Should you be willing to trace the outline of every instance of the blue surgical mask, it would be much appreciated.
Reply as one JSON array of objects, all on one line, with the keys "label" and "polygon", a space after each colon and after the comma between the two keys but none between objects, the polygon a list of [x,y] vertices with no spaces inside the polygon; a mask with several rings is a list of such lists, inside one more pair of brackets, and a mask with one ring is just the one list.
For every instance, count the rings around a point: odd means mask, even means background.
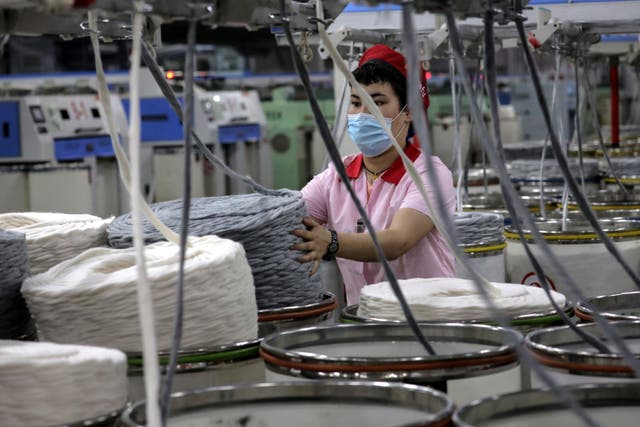
[{"label": "blue surgical mask", "polygon": [[[375,157],[385,152],[392,146],[392,142],[382,126],[373,115],[366,113],[348,114],[348,130],[351,138],[363,155],[369,157]],[[393,119],[385,117],[386,124],[390,127]]]},{"label": "blue surgical mask", "polygon": [[[348,130],[351,138],[365,157],[375,157],[385,152],[392,146],[392,142],[385,130],[373,115],[366,113],[359,113],[355,114],[348,114]],[[394,119],[385,117],[386,124],[390,128]]]}]

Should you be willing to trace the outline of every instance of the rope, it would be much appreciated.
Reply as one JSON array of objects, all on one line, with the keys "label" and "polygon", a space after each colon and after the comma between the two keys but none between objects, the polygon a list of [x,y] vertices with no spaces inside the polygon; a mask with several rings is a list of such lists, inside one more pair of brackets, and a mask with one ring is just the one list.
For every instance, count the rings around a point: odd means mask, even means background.
[{"label": "rope", "polygon": [[504,241],[504,216],[494,213],[472,212],[466,212],[464,213],[457,213],[454,218],[454,222],[460,243],[465,246],[470,245],[476,246],[499,243]]},{"label": "rope", "polygon": [[11,338],[18,338],[27,333],[30,315],[20,292],[22,282],[29,274],[29,267],[25,234],[0,229],[0,338],[4,339]]},{"label": "rope", "polygon": [[[304,202],[299,192],[282,190],[279,197],[269,196],[257,193],[241,195],[192,199],[190,210],[189,235],[196,236],[216,235],[239,242],[243,245],[254,277],[256,296],[259,309],[276,308],[314,303],[321,299],[322,291],[319,275],[310,276],[312,263],[300,264],[297,260],[301,253],[288,249],[298,241],[289,231],[298,227],[306,213]],[[108,229],[109,245],[118,248],[130,247],[132,242],[131,227],[131,216],[127,214],[115,219]],[[180,200],[152,204],[152,210],[171,230],[178,230],[180,225],[181,205]],[[162,237],[145,218],[142,223],[146,243],[161,241]]]},{"label": "rope", "polygon": [[0,214],[0,228],[25,233],[30,267],[32,275],[41,273],[58,264],[77,255],[90,248],[107,244],[105,231],[110,220],[105,220],[95,216],[82,214],[42,213],[31,212],[27,213],[12,213]]},{"label": "rope", "polygon": [[2,378],[2,397],[0,401],[0,426],[34,426],[67,425],[86,420],[92,420],[118,412],[125,407],[127,397],[126,356],[118,350],[74,345],[64,345],[49,343],[0,340],[0,378]]},{"label": "rope", "polygon": [[161,425],[161,417],[158,396],[160,384],[156,356],[158,347],[155,325],[155,311],[146,264],[144,242],[141,223],[143,218],[144,203],[141,196],[141,127],[140,104],[140,61],[143,25],[143,18],[142,11],[144,4],[142,0],[133,0],[134,12],[132,19],[132,38],[129,80],[130,116],[128,132],[129,154],[131,163],[130,176],[130,199],[133,221],[133,242],[135,250],[135,261],[137,300],[139,314],[138,319],[140,323],[144,358],[149,362],[144,365],[145,392],[148,403],[145,408],[149,427],[156,427]]},{"label": "rope", "polygon": [[183,119],[184,155],[183,188],[183,194],[180,233],[180,250],[178,274],[178,285],[176,289],[176,313],[174,319],[172,344],[170,350],[170,360],[166,376],[160,394],[160,402],[162,426],[166,425],[170,396],[177,364],[178,354],[182,337],[184,310],[184,268],[188,231],[189,212],[191,197],[191,153],[192,149],[191,132],[193,125],[194,93],[195,44],[197,23],[196,19],[190,19],[187,38],[187,52],[185,56],[185,106]]},{"label": "rope", "polygon": [[[28,279],[24,282],[22,292],[37,323],[42,338],[53,342],[82,344],[112,347],[128,352],[141,353],[141,326],[138,320],[136,260],[134,248],[122,249],[103,247],[90,249],[79,256],[56,266],[45,273]],[[213,236],[198,238],[190,238],[190,245],[187,249],[185,263],[185,306],[182,348],[203,348],[257,339],[257,310],[251,272],[240,244]],[[175,313],[175,293],[180,248],[171,242],[158,242],[145,247],[146,268],[152,300],[146,302],[154,307],[155,327],[159,351],[170,349],[173,333],[173,317]]]}]

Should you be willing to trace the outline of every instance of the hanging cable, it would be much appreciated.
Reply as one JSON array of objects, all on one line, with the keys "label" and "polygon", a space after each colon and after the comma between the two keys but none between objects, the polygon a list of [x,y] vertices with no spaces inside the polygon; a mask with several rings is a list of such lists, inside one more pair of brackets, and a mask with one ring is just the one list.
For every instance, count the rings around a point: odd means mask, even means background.
[{"label": "hanging cable", "polygon": [[553,129],[550,113],[544,99],[544,95],[535,62],[529,48],[522,21],[516,19],[516,25],[520,39],[530,71],[540,106],[542,110],[545,121],[549,130],[552,148],[559,165],[562,169],[565,180],[571,191],[577,203],[584,215],[596,232],[599,238],[607,249],[633,281],[640,290],[640,277],[637,273],[622,256],[611,240],[604,231],[598,221],[586,198],[579,188],[569,169],[566,158],[564,154],[560,143]]},{"label": "hanging cable", "polygon": [[[587,298],[567,272],[563,265],[553,255],[548,245],[523,205],[510,181],[504,165],[497,162],[496,166],[501,177],[501,185],[506,196],[505,200],[510,213],[514,218],[514,224],[523,243],[527,255],[530,259],[543,287],[547,290],[548,284],[542,271],[527,245],[522,227],[518,215],[531,231],[543,254],[568,288],[582,301]],[[618,348],[625,360],[640,378],[640,364],[621,337],[595,309],[595,315],[594,320],[596,320],[609,340],[613,342]],[[481,128],[482,142],[488,147],[488,151],[492,156],[492,161],[498,161],[497,153],[492,152],[485,128]],[[524,50],[529,48],[524,34],[524,26],[520,20],[515,20]],[[592,342],[585,336],[579,335],[596,348],[600,349],[603,345],[597,342]],[[480,116],[479,111],[472,110],[477,120]],[[463,80],[466,90],[470,93],[470,86]],[[461,49],[458,56],[461,62]],[[600,351],[609,353],[605,348]],[[541,87],[538,80],[537,88]]]},{"label": "hanging cable", "polygon": [[[331,139],[329,130],[318,106],[309,80],[307,71],[297,53],[288,23],[284,0],[280,0],[280,10],[283,27],[289,43],[295,68],[303,84],[324,143],[331,157],[337,172],[345,185],[361,216],[370,234],[383,269],[392,289],[398,300],[410,328],[420,343],[430,355],[436,354],[432,347],[427,341],[418,325],[402,292],[395,276],[379,244],[375,230],[366,212],[351,185],[338,150]],[[318,22],[318,30],[325,46],[334,60],[334,65],[343,70],[346,77],[350,73],[348,69],[344,72],[346,67],[337,51],[327,35],[322,22]],[[358,91],[361,101],[369,95],[359,86],[354,86],[351,79],[350,82]],[[370,110],[371,114],[380,113],[379,111]],[[382,120],[379,116],[378,120]]]},{"label": "hanging cable", "polygon": [[489,101],[496,147],[501,160],[504,164],[505,159],[501,134],[499,114],[499,105],[497,95],[497,91],[491,89],[497,87],[497,81],[495,61],[494,23],[494,12],[492,9],[492,0],[489,0],[487,9],[484,18],[484,52],[486,84],[489,89],[488,94]]},{"label": "hanging cable", "polygon": [[[479,124],[479,132],[482,144],[486,147],[489,157],[500,177],[506,204],[527,254],[540,281],[545,292],[549,295],[550,290],[543,271],[531,251],[526,241],[521,220],[531,231],[543,254],[560,278],[575,295],[583,301],[586,297],[551,251],[546,241],[539,231],[531,217],[529,212],[523,204],[509,178],[505,165],[499,162],[499,156],[490,141],[489,135],[482,121],[482,116],[477,104],[473,99],[474,95],[464,64],[462,52],[462,46],[452,13],[448,11],[447,19],[451,34],[457,41],[453,44],[461,75],[463,86],[468,95],[472,96],[471,109],[474,118]],[[596,312],[597,321],[605,334],[619,349],[625,360],[640,378],[640,364],[621,337],[600,314]],[[579,336],[600,351],[607,353],[611,353],[603,344],[589,335],[576,330]],[[516,21],[521,25],[521,21]]]},{"label": "hanging cable", "polygon": [[[589,426],[599,426],[566,390],[555,387],[555,383],[547,372],[536,362],[528,351],[522,347],[520,343],[516,343],[516,348],[521,359],[526,362],[547,385],[551,386],[558,396]],[[450,9],[447,9],[446,16],[452,42],[458,63],[463,69],[462,49],[461,42],[455,24],[455,20]],[[481,124],[480,129],[483,143],[487,145],[487,151],[491,160],[500,172],[506,172],[503,165],[500,161],[497,151],[491,144],[485,127]],[[467,75],[466,70],[461,69],[463,83],[468,94],[473,97]],[[472,101],[472,112],[477,119],[481,117],[476,105]],[[515,193],[513,187],[503,183],[503,188],[508,192]],[[507,202],[510,206],[511,199]],[[519,221],[515,217],[514,221]],[[517,196],[512,194],[514,198]],[[520,207],[524,208],[521,204]]]},{"label": "hanging cable", "polygon": [[[560,278],[575,295],[581,300],[587,299],[586,297],[551,251],[546,241],[539,231],[519,197],[510,181],[505,166],[500,163],[494,163],[501,178],[501,183],[509,211],[529,259],[544,289],[548,292],[549,286],[541,267],[533,255],[526,241],[520,218],[530,230],[541,251],[552,267],[558,274]],[[637,360],[624,341],[602,316],[596,311],[594,317],[609,340],[615,344],[626,361],[640,378],[640,364]],[[589,335],[585,335],[577,328],[575,332],[584,340],[600,351],[607,353],[611,353],[603,344]],[[481,127],[481,141],[486,146],[492,162],[497,162],[498,156],[492,149],[486,129]],[[522,21],[517,20],[518,29],[522,44],[527,48]],[[479,111],[472,110],[476,119],[481,118]],[[464,78],[466,92],[471,93],[469,86]],[[461,47],[458,53],[459,61],[462,61]],[[451,16],[451,22],[456,23]]]},{"label": "hanging cable", "polygon": [[[559,35],[555,33],[553,40],[553,49],[555,53],[554,58],[554,79],[552,89],[551,110],[557,115],[557,98],[558,92],[561,57],[560,56]],[[545,190],[544,181],[544,168],[546,157],[547,149],[550,139],[547,131],[543,144],[541,156],[539,175],[539,192],[540,196],[539,205],[542,220],[546,220],[546,201],[544,195],[545,195],[544,188]]]},{"label": "hanging cable", "polygon": [[[557,313],[564,323],[570,326],[578,336],[582,337],[586,341],[590,343],[599,350],[608,353],[608,348],[601,343],[598,339],[588,334],[576,327],[563,310],[555,302],[551,295],[549,286],[543,286],[544,290]],[[538,262],[534,257],[526,241],[523,241],[523,245],[533,264],[537,265],[537,274],[544,275],[544,272]],[[494,78],[487,78],[487,89],[490,94],[497,94],[497,80],[494,75]],[[497,108],[491,108],[491,117],[494,124],[498,121],[498,112]],[[495,68],[495,59],[485,58],[487,67]],[[493,49],[486,46],[484,52],[495,54]],[[485,38],[485,42],[493,44],[493,38]],[[495,69],[492,71],[487,70],[487,74],[495,74]],[[557,72],[559,72],[559,61],[556,61]],[[500,153],[498,150],[499,144],[496,144],[496,150],[500,156]],[[543,182],[542,171],[542,165],[541,167],[541,176],[540,181]],[[495,97],[489,95],[490,99],[495,99]],[[503,165],[503,158],[499,158]],[[554,85],[554,91],[558,86]]]},{"label": "hanging cable", "polygon": [[[578,296],[581,300],[586,298],[580,289],[567,273],[563,266],[553,255],[547,243],[535,225],[528,211],[523,204],[510,180],[504,164],[500,163],[497,152],[491,143],[489,135],[481,120],[482,116],[476,102],[473,99],[473,94],[462,56],[462,47],[453,16],[449,11],[447,17],[451,35],[458,40],[453,44],[461,75],[463,86],[466,92],[472,96],[471,108],[474,119],[480,123],[479,130],[481,141],[487,149],[487,154],[499,173],[506,204],[520,237],[523,241],[525,250],[531,261],[545,291],[549,293],[549,286],[540,266],[533,256],[526,242],[520,218],[531,231],[535,239],[540,245],[540,249],[551,264],[553,269],[559,274],[561,280],[565,282],[572,292]],[[598,321],[608,338],[619,348],[625,359],[640,377],[640,364],[629,350],[625,343],[598,312]],[[606,353],[610,352],[603,344],[589,335],[579,334],[584,340],[599,350]]]},{"label": "hanging cable", "polygon": [[455,169],[457,173],[456,200],[456,211],[461,214],[462,210],[462,190],[463,186],[462,182],[464,173],[464,168],[462,162],[462,148],[460,130],[460,120],[459,99],[457,95],[455,77],[455,61],[451,53],[450,55],[449,64],[450,80],[452,99],[454,122],[454,142],[453,153],[455,156]]},{"label": "hanging cable", "polygon": [[574,130],[577,140],[578,146],[579,166],[582,192],[586,193],[584,172],[583,151],[580,116],[580,86],[581,82],[579,76],[579,60],[576,54],[574,70],[575,80],[575,106],[576,110],[575,115],[575,130]]},{"label": "hanging cable", "polygon": [[[468,257],[464,251],[457,235],[456,227],[451,217],[446,210],[446,205],[439,184],[439,180],[434,168],[426,113],[421,100],[419,86],[420,78],[418,50],[413,30],[413,2],[405,2],[402,6],[402,21],[403,25],[402,42],[405,49],[407,60],[407,76],[409,109],[412,113],[412,119],[417,136],[424,153],[428,179],[433,184],[436,201],[435,208],[436,216],[439,229],[449,243],[450,249],[468,270],[480,294],[486,303],[494,317],[502,324],[508,324],[507,320],[495,304],[490,294],[497,289],[484,278],[470,265]],[[464,63],[458,62],[458,69],[461,74]],[[455,55],[455,48],[452,41],[452,47]]]},{"label": "hanging cable", "polygon": [[180,233],[180,245],[178,279],[178,284],[176,290],[176,308],[173,326],[173,335],[169,361],[160,399],[160,404],[162,420],[162,425],[166,427],[170,396],[177,365],[178,353],[182,336],[184,304],[184,272],[189,223],[191,199],[191,164],[193,117],[194,107],[194,97],[195,51],[197,20],[190,18],[188,29],[184,71],[185,75],[184,86],[185,90],[183,115],[182,119],[183,127],[184,149],[182,211]]},{"label": "hanging cable", "polygon": [[[344,73],[350,80],[354,88],[359,91],[359,94],[364,103],[370,111],[376,115],[379,121],[384,121],[377,107],[364,90],[362,90],[349,71],[339,66],[340,71]],[[340,63],[340,58],[338,53],[332,47],[331,43],[323,29],[319,26],[319,31],[325,45],[329,47],[329,51],[335,63]],[[403,153],[396,142],[394,146],[399,153],[408,171],[414,180],[420,181],[420,178],[417,174],[413,175],[415,171],[411,162],[403,156]],[[447,235],[444,229],[437,220],[437,216],[434,216],[434,221],[438,229],[442,231],[443,236],[447,239]],[[601,343],[600,347],[604,353],[609,351]],[[421,191],[421,193],[430,207],[429,201],[427,196]],[[555,301],[552,301],[552,305],[558,310],[560,310],[555,303]],[[489,289],[493,287],[487,282],[486,284]],[[561,318],[565,313],[560,313]],[[546,291],[549,292],[548,284]],[[538,268],[538,274],[540,274],[540,270]],[[387,128],[386,132],[390,132]],[[447,240],[448,244],[452,244]],[[422,186],[419,188],[423,190]],[[597,341],[595,345],[599,344]]]},{"label": "hanging cable", "polygon": [[[216,166],[221,168],[225,174],[244,183],[257,193],[277,196],[282,193],[278,190],[270,189],[261,185],[256,182],[249,176],[241,175],[229,167],[206,146],[199,138],[196,133],[192,129],[192,137],[196,144],[199,150],[204,156],[209,161]],[[142,45],[142,58],[168,102],[178,117],[183,117],[182,108],[177,96],[171,87],[167,82],[162,71],[153,57],[150,48],[145,44]]]},{"label": "hanging cable", "polygon": [[130,80],[130,113],[129,144],[131,164],[131,197],[136,265],[138,280],[138,305],[142,330],[143,340],[144,373],[146,394],[147,398],[146,411],[147,426],[154,427],[161,425],[160,412],[158,402],[159,382],[157,348],[154,327],[153,299],[151,293],[150,284],[147,277],[144,253],[144,237],[142,231],[142,213],[141,198],[136,196],[141,194],[140,175],[140,98],[139,94],[140,78],[140,56],[144,15],[141,13],[145,2],[135,0],[134,7]]}]

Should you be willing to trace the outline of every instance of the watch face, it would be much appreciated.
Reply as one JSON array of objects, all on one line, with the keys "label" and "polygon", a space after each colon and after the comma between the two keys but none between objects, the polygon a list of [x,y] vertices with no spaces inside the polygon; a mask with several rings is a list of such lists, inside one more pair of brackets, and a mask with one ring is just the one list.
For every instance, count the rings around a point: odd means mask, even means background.
[{"label": "watch face", "polygon": [[331,242],[331,243],[328,247],[330,252],[333,254],[335,254],[338,250],[338,246],[337,242]]}]

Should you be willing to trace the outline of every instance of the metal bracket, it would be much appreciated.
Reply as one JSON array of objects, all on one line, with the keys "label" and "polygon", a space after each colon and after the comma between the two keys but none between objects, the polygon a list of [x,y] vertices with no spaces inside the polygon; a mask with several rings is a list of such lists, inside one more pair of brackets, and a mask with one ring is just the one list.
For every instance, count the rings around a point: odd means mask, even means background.
[{"label": "metal bracket", "polygon": [[[350,32],[350,28],[342,26],[336,31],[328,34],[329,39],[334,46],[336,46],[346,39]],[[321,40],[318,47],[318,51],[321,58],[324,60],[328,59],[330,55],[328,51],[324,45],[323,41]]]},{"label": "metal bracket", "polygon": [[537,28],[529,34],[529,43],[536,49],[540,47],[554,34],[560,29],[560,23],[551,16],[551,11],[544,8],[539,8],[537,11]]},{"label": "metal bracket", "polygon": [[419,37],[418,42],[422,52],[422,56],[424,60],[428,60],[432,59],[435,55],[435,51],[439,48],[447,43],[449,36],[449,30],[444,23],[440,28],[427,35],[423,37]]}]

